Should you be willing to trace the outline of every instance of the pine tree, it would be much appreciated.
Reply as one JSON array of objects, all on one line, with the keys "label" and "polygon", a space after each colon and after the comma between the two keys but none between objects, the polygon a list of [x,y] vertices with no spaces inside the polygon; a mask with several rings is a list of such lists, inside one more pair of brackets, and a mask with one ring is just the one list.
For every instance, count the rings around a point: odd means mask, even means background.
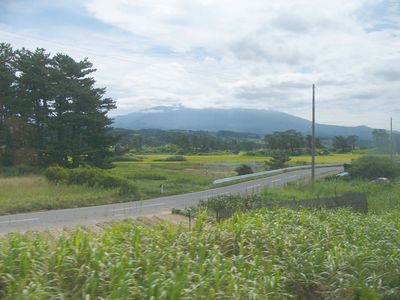
[{"label": "pine tree", "polygon": [[[20,153],[21,158],[25,150],[38,155],[38,159],[45,164],[55,163],[67,166],[76,167],[83,163],[98,166],[103,166],[110,147],[116,141],[109,133],[112,121],[107,115],[110,110],[115,108],[115,103],[112,99],[105,97],[105,89],[95,87],[95,81],[90,75],[96,71],[88,60],[77,61],[66,55],[58,54],[53,57],[43,49],[38,49],[33,52],[23,49],[15,51],[8,44],[0,44],[0,164],[10,154]],[[16,160],[12,159],[7,159],[9,163]]]},{"label": "pine tree", "polygon": [[106,115],[110,110],[115,108],[115,103],[112,99],[104,97],[105,93],[105,88],[97,88],[94,86],[95,82],[89,75],[96,71],[88,60],[77,62],[67,55],[57,54],[53,59],[52,79],[55,87],[53,92],[55,96],[51,109],[52,114],[49,119],[50,127],[53,133],[53,138],[52,142],[48,144],[47,151],[48,156],[62,162],[64,164],[69,164],[69,157],[72,161],[71,164],[75,167],[80,165],[82,161],[92,165],[102,166],[104,162],[104,158],[108,155],[109,147],[113,142],[113,138],[109,134],[110,127],[112,120]]},{"label": "pine tree", "polygon": [[11,105],[13,100],[14,94],[15,70],[14,63],[14,53],[12,47],[8,44],[0,43],[0,164],[8,165],[13,163],[13,152],[11,148],[11,134],[8,127],[6,123],[7,119],[12,116],[12,110]]}]

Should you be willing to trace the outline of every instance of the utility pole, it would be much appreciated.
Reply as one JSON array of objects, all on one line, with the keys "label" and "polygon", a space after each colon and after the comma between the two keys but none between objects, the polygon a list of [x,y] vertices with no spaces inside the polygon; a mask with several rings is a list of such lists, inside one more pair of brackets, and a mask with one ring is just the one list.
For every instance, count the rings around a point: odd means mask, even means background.
[{"label": "utility pole", "polygon": [[313,84],[312,87],[312,138],[311,142],[312,150],[311,148],[312,160],[312,171],[311,175],[313,184],[315,180],[315,84]]},{"label": "utility pole", "polygon": [[393,131],[392,120],[392,116],[390,119],[390,159],[393,160]]}]

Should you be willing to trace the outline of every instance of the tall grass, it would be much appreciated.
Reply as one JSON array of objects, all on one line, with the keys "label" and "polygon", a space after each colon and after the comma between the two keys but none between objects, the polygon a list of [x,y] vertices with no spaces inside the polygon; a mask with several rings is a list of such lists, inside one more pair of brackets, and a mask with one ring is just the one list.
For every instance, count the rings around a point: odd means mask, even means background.
[{"label": "tall grass", "polygon": [[54,240],[49,240],[39,234],[24,235],[13,234],[0,241],[0,296],[4,299],[383,299],[400,299],[400,212],[392,212],[381,215],[361,215],[344,210],[311,212],[280,209],[237,214],[231,219],[212,226],[205,224],[202,214],[191,232],[185,228],[166,224],[150,229],[127,223],[114,225],[97,234],[80,230],[66,234]]},{"label": "tall grass", "polygon": [[111,203],[120,198],[117,189],[110,189],[94,188],[78,185],[53,184],[47,181],[44,177],[38,176],[26,176],[24,177],[18,177],[0,178],[0,214],[16,213],[40,210],[66,208]]},{"label": "tall grass", "polygon": [[[49,182],[41,175],[6,177],[0,177],[0,214],[34,211],[39,210],[67,208],[139,200],[139,195],[135,190],[127,189],[126,193],[121,193],[121,179],[115,184],[116,188],[110,187],[116,182],[109,179],[122,178],[122,183],[129,183],[125,186],[137,186],[142,199],[202,190],[211,187],[214,179],[233,175],[232,167],[209,166],[193,163],[165,163],[137,164],[122,162],[124,163],[115,163],[115,168],[103,172],[108,176],[99,176],[92,172],[66,171],[78,175],[60,180],[58,184]],[[163,193],[160,191],[163,184]],[[79,182],[80,184],[70,184]]]},{"label": "tall grass", "polygon": [[395,181],[388,183],[378,184],[360,180],[353,180],[349,181],[343,180],[321,180],[314,184],[302,182],[292,182],[283,187],[279,187],[266,189],[262,192],[262,197],[273,200],[308,199],[322,197],[329,197],[343,194],[347,192],[354,192],[365,193],[368,198],[369,211],[376,213],[383,212],[393,209],[400,209],[400,185],[399,181]]}]

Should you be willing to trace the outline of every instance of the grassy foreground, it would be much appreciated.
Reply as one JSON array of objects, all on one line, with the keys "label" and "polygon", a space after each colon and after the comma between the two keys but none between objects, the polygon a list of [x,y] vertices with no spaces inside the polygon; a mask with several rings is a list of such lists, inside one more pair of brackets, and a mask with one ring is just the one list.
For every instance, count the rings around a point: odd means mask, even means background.
[{"label": "grassy foreground", "polygon": [[79,230],[54,239],[49,239],[39,234],[22,235],[13,234],[0,241],[0,294],[2,299],[291,299],[383,299],[400,299],[400,213],[397,211],[380,215],[361,215],[344,210],[336,211],[298,211],[281,209],[269,211],[265,210],[236,215],[231,219],[209,227],[200,216],[192,232],[185,227],[164,224],[154,228],[145,228],[129,223],[116,224],[97,234]]}]

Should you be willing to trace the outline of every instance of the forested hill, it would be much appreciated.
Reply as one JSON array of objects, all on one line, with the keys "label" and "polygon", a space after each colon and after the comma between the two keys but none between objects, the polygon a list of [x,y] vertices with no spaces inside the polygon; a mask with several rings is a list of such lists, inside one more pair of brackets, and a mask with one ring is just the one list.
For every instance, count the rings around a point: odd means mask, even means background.
[{"label": "forested hill", "polygon": [[[269,110],[243,109],[216,109],[212,108],[202,109],[194,109],[182,107],[155,107],[153,108],[115,117],[113,126],[117,128],[136,129],[189,130],[194,130],[215,132],[219,131],[248,132],[258,134],[268,134],[277,131],[284,131],[290,129],[294,129],[304,134],[310,134],[310,121],[305,119],[281,112]],[[362,140],[372,140],[372,128],[364,126],[351,127],[331,125],[317,124],[317,135],[321,137],[331,137],[341,135],[345,136],[356,135]]]}]

